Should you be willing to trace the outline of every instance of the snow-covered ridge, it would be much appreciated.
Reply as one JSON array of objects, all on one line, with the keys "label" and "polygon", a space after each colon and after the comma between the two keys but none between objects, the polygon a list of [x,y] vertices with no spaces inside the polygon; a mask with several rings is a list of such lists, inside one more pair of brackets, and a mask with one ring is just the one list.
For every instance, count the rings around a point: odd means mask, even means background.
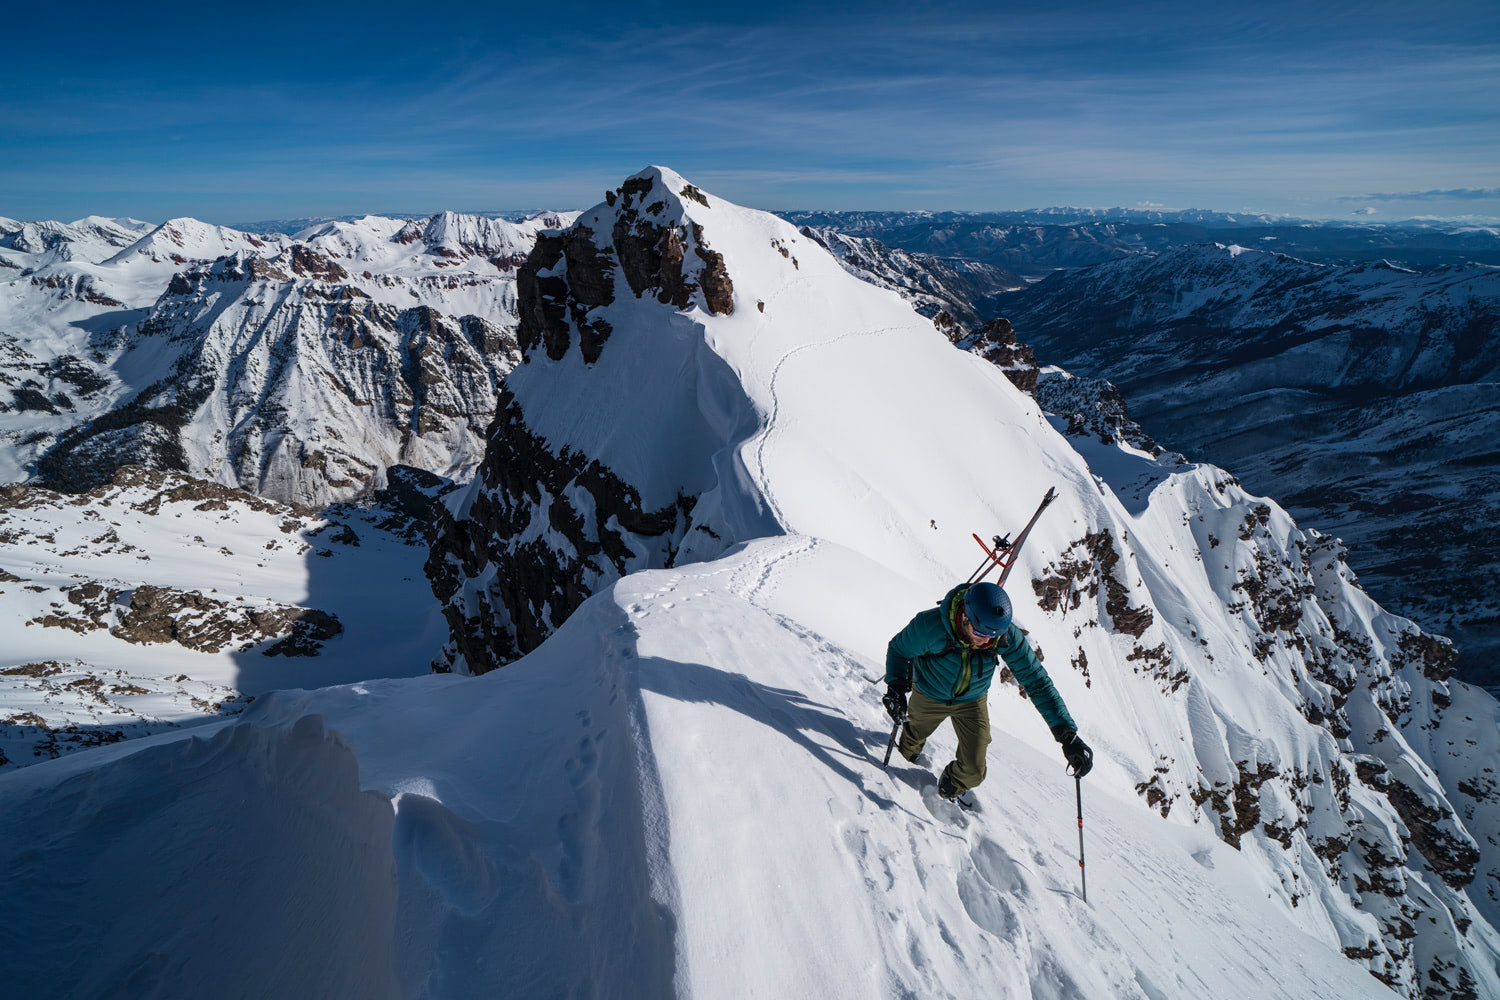
[{"label": "snow-covered ridge", "polygon": [[[970,531],[1017,526],[1049,484],[1063,495],[1033,537],[1012,585],[1022,620],[1078,720],[1110,759],[1099,781],[1134,792],[1166,822],[1205,829],[1250,856],[1289,920],[1406,995],[1462,995],[1461,981],[1497,988],[1500,802],[1483,770],[1500,749],[1495,701],[1452,680],[1450,647],[1375,605],[1357,586],[1334,539],[1299,529],[1275,502],[1248,494],[1223,472],[1087,435],[1067,437],[993,365],[959,351],[895,295],[851,278],[831,255],[780,220],[728,204],[661,167],[636,175],[533,258],[521,278],[523,364],[513,373],[476,482],[455,500],[428,567],[450,620],[454,665],[480,673],[538,646],[588,594],[640,569],[681,568],[767,536],[857,551],[910,588],[909,615],[972,570]],[[843,641],[865,651],[865,675],[879,674],[879,649],[902,615],[867,617],[852,609],[883,604],[855,575],[806,584],[848,612]],[[1005,725],[1045,747],[1037,722],[1020,710]],[[513,475],[516,467],[541,470],[535,482]]]},{"label": "snow-covered ridge", "polygon": [[815,228],[804,226],[800,232],[822,244],[854,275],[872,283],[902,293],[921,314],[936,318],[944,313],[959,324],[972,329],[992,318],[992,307],[986,300],[1002,292],[1019,290],[1026,283],[1016,275],[990,265],[909,252],[887,246],[872,238],[847,235],[829,227]]},{"label": "snow-covered ridge", "polygon": [[[25,956],[15,988],[77,992],[139,974],[186,994],[222,975],[222,954],[250,955],[240,984],[255,994],[471,996],[504,982],[546,996],[1115,996],[1138,1000],[1260,995],[1439,998],[1497,994],[1496,703],[1450,678],[1447,645],[1372,602],[1355,584],[1339,547],[1216,469],[1158,456],[1115,434],[1077,433],[1012,384],[1026,359],[998,326],[960,350],[893,292],[867,285],[788,223],[729,204],[664,168],[648,168],[537,248],[517,277],[521,365],[506,377],[474,484],[452,495],[428,567],[449,619],[449,663],[485,675],[432,677],[271,694],[200,740],[104,747],[0,778],[0,840],[12,878],[0,892],[34,918],[0,928],[4,953]],[[1077,898],[1073,786],[1037,714],[1011,685],[992,691],[991,773],[972,816],[936,799],[930,769],[878,766],[888,727],[876,685],[888,636],[974,568],[972,533],[1013,532],[1051,487],[1059,491],[1009,581],[1019,618],[1100,757],[1083,790],[1090,827],[1089,903]],[[315,276],[346,264],[310,250],[280,260],[240,255],[183,275],[182,316],[199,316],[219,288],[282,284],[365,307],[349,285]],[[161,961],[148,935],[110,933],[126,912],[176,929],[179,947]],[[73,875],[87,862],[128,874],[95,883],[85,908]],[[286,898],[327,908],[314,927],[279,916]],[[180,885],[168,908],[141,907],[145,885]],[[152,342],[163,354],[180,348],[172,312]],[[69,818],[101,815],[108,842]],[[242,809],[286,822],[236,826]],[[946,734],[931,746],[938,767],[953,747]],[[54,926],[78,927],[61,947]]]},{"label": "snow-covered ridge", "polygon": [[[185,994],[222,982],[225,948],[249,958],[235,983],[253,994],[470,997],[492,990],[496,975],[536,995],[738,997],[804,995],[850,1000],[879,996],[1105,996],[1136,1000],[1262,995],[1268,982],[1295,997],[1388,998],[1394,995],[1362,969],[1289,922],[1253,852],[1235,852],[1202,828],[1171,824],[1089,782],[1089,904],[1079,900],[1072,790],[1051,752],[998,727],[982,812],[967,815],[936,799],[931,776],[912,768],[877,769],[883,725],[864,674],[881,644],[865,628],[871,618],[901,615],[917,593],[856,553],[791,537],[760,540],[721,560],[633,576],[591,600],[532,657],[481,678],[441,676],[280,693],[257,699],[237,725],[189,743],[109,747],[0,780],[0,859],[11,871],[0,898],[27,902],[32,920],[7,925],[12,987],[29,993],[123,980],[170,926],[176,946],[153,980]],[[112,820],[107,839],[38,837],[83,809]],[[864,581],[859,612],[818,597],[831,578]],[[79,884],[68,875],[99,863],[116,873],[106,884]],[[289,899],[325,915],[315,926],[284,918]],[[65,945],[48,924],[69,913],[78,929]],[[144,865],[135,844],[172,845]],[[1007,691],[995,704],[1030,712]]]}]

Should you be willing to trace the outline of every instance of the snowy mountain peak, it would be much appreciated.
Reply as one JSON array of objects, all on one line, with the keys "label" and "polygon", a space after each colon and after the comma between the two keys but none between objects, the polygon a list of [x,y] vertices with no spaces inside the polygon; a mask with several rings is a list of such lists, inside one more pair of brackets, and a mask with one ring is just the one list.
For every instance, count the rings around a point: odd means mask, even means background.
[{"label": "snowy mountain peak", "polygon": [[34,269],[51,263],[77,261],[96,263],[114,255],[141,238],[142,232],[153,227],[133,220],[114,220],[97,217],[90,217],[67,224],[52,221],[26,222],[0,219],[0,246],[27,254],[47,256],[31,265]]},{"label": "snowy mountain peak", "polygon": [[[1194,828],[1240,851],[1288,921],[1406,995],[1463,996],[1463,981],[1497,985],[1500,853],[1474,833],[1495,828],[1500,799],[1476,783],[1476,761],[1500,754],[1495,702],[1451,680],[1450,647],[1375,605],[1356,585],[1333,540],[1301,529],[1273,501],[1249,495],[1220,470],[1150,453],[1115,435],[1063,435],[1068,420],[1049,417],[994,364],[956,348],[897,295],[852,278],[825,249],[781,220],[702,194],[676,175],[657,167],[634,176],[565,232],[543,235],[519,279],[523,365],[508,377],[476,480],[454,498],[438,528],[427,570],[450,623],[449,665],[480,674],[540,648],[583,602],[631,573],[664,568],[661,584],[621,584],[612,597],[632,630],[662,589],[691,572],[723,583],[751,618],[819,637],[821,653],[803,665],[808,704],[840,704],[870,732],[886,728],[875,686],[827,681],[830,663],[851,663],[849,674],[879,678],[888,636],[974,569],[973,532],[1016,530],[1049,486],[1061,494],[1031,538],[1008,585],[1020,621],[1082,729],[1104,749],[1096,781],[1135,796],[1163,823]],[[740,671],[785,689],[787,680],[762,674],[760,646],[722,660],[696,651],[663,670]],[[1038,716],[1019,701],[1003,709],[1004,727],[1017,740],[1056,754]],[[823,559],[860,570],[819,575]],[[739,636],[745,622],[725,617],[720,627]],[[719,647],[701,628],[689,645]]]},{"label": "snowy mountain peak", "polygon": [[621,187],[614,193],[623,200],[637,199],[637,208],[647,208],[659,202],[664,203],[671,219],[678,220],[688,211],[684,199],[688,199],[702,208],[711,209],[713,203],[706,194],[679,174],[669,168],[653,165],[627,178]]},{"label": "snowy mountain peak", "polygon": [[711,315],[727,315],[735,310],[734,283],[727,270],[724,255],[710,245],[713,225],[706,225],[712,213],[708,196],[670,170],[654,166],[627,179],[621,187],[606,194],[606,202],[582,214],[567,232],[543,232],[519,277],[520,319],[519,336],[524,352],[540,347],[551,360],[560,361],[575,341],[586,364],[596,362],[613,328],[603,311],[623,295],[648,296],[677,310],[700,309]]},{"label": "snowy mountain peak", "polygon": [[122,263],[135,258],[145,258],[156,262],[169,261],[180,265],[193,261],[210,261],[239,250],[271,253],[290,242],[290,238],[276,234],[249,234],[225,227],[204,223],[192,218],[176,218],[165,222],[104,263],[109,264]]},{"label": "snowy mountain peak", "polygon": [[430,218],[422,229],[421,240],[432,254],[457,259],[473,256],[491,257],[502,256],[506,258],[517,255],[522,259],[530,249],[531,241],[519,227],[503,220],[446,211]]}]

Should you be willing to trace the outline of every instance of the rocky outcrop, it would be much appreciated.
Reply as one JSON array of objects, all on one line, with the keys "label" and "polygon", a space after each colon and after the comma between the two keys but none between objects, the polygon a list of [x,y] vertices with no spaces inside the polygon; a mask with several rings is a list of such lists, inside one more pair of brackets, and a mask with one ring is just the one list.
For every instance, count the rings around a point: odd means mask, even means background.
[{"label": "rocky outcrop", "polygon": [[956,326],[954,334],[950,337],[960,349],[976,354],[1000,368],[1017,388],[1032,395],[1037,387],[1038,369],[1035,354],[1029,346],[1018,342],[1011,324],[1005,318],[997,318],[985,324],[972,334],[964,333],[961,326]]},{"label": "rocky outcrop", "polygon": [[[248,650],[271,639],[280,639],[262,650],[263,655],[315,656],[323,643],[344,631],[336,617],[320,610],[279,605],[240,607],[232,602],[212,598],[198,592],[143,585],[131,590],[127,609],[109,633],[128,642],[145,644],[172,642],[199,652],[214,653],[226,648]],[[116,604],[119,594],[111,594],[109,603]]]},{"label": "rocky outcrop", "polygon": [[572,341],[572,330],[577,330],[581,353],[588,364],[596,362],[612,329],[602,316],[590,317],[590,311],[614,302],[614,257],[596,245],[593,232],[582,225],[561,234],[542,234],[528,260],[518,273],[518,315],[517,340],[523,356],[540,347],[554,362],[563,358]]},{"label": "rocky outcrop", "polygon": [[[544,440],[528,429],[522,408],[505,389],[491,431],[485,460],[459,507],[439,510],[426,571],[451,628],[444,670],[459,664],[469,672],[484,673],[533,650],[600,586],[646,565],[670,565],[678,543],[690,523],[692,499],[680,496],[677,503],[657,510],[644,509],[639,492],[597,461],[567,449],[555,455]],[[470,582],[482,579],[490,581],[478,590]]]},{"label": "rocky outcrop", "polygon": [[[1338,541],[1298,527],[1275,505],[1244,494],[1228,476],[1181,464],[1171,487],[1187,498],[1186,517],[1198,550],[1172,555],[1174,570],[1191,591],[1203,580],[1232,617],[1229,633],[1199,613],[1169,623],[1135,567],[1129,541],[1105,531],[1089,532],[1044,566],[1032,583],[1040,610],[1073,627],[1077,650],[1062,652],[1081,673],[1095,656],[1084,657],[1085,632],[1112,630],[1124,664],[1155,682],[1165,702],[1187,699],[1189,754],[1168,744],[1134,787],[1145,803],[1167,818],[1201,815],[1221,839],[1240,850],[1268,852],[1292,908],[1314,893],[1323,905],[1361,915],[1341,929],[1340,947],[1383,982],[1410,998],[1463,996],[1447,989],[1459,979],[1445,964],[1465,948],[1465,932],[1497,902],[1483,892],[1484,871],[1499,884],[1495,853],[1483,851],[1479,832],[1494,828],[1496,803],[1465,793],[1476,747],[1494,746],[1494,732],[1475,733],[1473,718],[1494,719],[1493,702],[1466,691],[1471,718],[1454,717],[1445,669],[1451,655],[1447,642],[1375,607],[1357,588]],[[1265,734],[1241,730],[1237,712],[1207,728],[1214,669],[1278,690],[1312,727],[1319,752],[1310,758],[1270,750]]]},{"label": "rocky outcrop", "polygon": [[[631,571],[671,565],[689,529],[697,497],[686,483],[657,503],[647,503],[639,486],[597,456],[551,445],[528,421],[528,408],[543,402],[503,388],[487,435],[484,460],[466,493],[449,498],[434,531],[428,574],[449,622],[451,639],[438,668],[483,673],[535,649],[590,593]],[[622,304],[651,301],[670,310],[726,316],[734,311],[734,280],[695,213],[712,206],[710,197],[666,171],[651,170],[630,179],[564,232],[542,233],[517,279],[518,342],[524,366],[561,364],[576,349],[585,366],[596,366],[607,353]]]},{"label": "rocky outcrop", "polygon": [[1064,432],[1070,436],[1091,436],[1104,443],[1123,443],[1159,459],[1167,460],[1163,448],[1130,417],[1123,395],[1106,379],[1077,376],[1053,367],[1038,370],[1032,392],[1039,405],[1046,411],[1066,418],[1068,423]]}]

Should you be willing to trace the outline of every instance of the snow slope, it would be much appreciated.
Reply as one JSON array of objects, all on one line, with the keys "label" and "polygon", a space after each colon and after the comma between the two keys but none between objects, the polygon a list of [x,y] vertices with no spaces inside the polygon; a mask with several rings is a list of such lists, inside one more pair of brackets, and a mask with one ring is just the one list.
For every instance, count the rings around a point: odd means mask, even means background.
[{"label": "snow slope", "polygon": [[[637,174],[565,233],[541,243],[519,278],[523,364],[511,375],[478,477],[454,502],[427,567],[450,622],[449,655],[456,667],[482,673],[537,647],[587,595],[632,572],[715,558],[738,542],[784,534],[857,550],[934,600],[974,568],[973,531],[1016,530],[1050,485],[1062,496],[1037,529],[1011,583],[1022,620],[1079,723],[1106,746],[1146,804],[1174,823],[1205,824],[1226,841],[1256,854],[1297,922],[1405,992],[1433,988],[1454,962],[1470,977],[1493,975],[1494,930],[1475,913],[1500,914],[1500,828],[1487,763],[1500,747],[1493,720],[1494,700],[1451,681],[1451,648],[1374,605],[1355,583],[1334,540],[1300,529],[1273,502],[1249,495],[1218,469],[1059,433],[1068,420],[1049,418],[992,363],[954,348],[896,295],[851,278],[833,257],[782,221],[714,199],[661,167]],[[829,580],[830,599],[862,603],[859,581]],[[870,626],[883,641],[922,604]]]},{"label": "snow slope", "polygon": [[[886,720],[868,681],[883,651],[872,621],[898,617],[927,594],[862,556],[828,543],[795,537],[758,541],[718,561],[635,576],[586,604],[541,651],[484,678],[433,677],[273,695],[256,701],[240,724],[187,744],[142,741],[30,769],[0,780],[6,867],[33,853],[3,893],[31,919],[0,926],[9,982],[22,993],[147,982],[178,996],[211,983],[218,995],[526,996],[1117,997],[1135,1000],[1229,995],[1340,998],[1391,996],[1381,984],[1288,920],[1259,867],[1200,828],[1173,827],[1134,805],[1110,764],[1085,790],[1089,902],[1079,899],[1073,791],[1047,738],[997,731],[981,812],[969,815],[935,798],[932,775],[906,766],[878,770]],[[827,600],[830,580],[862,579],[862,605]],[[94,915],[65,946],[50,926],[86,907]],[[173,849],[147,872],[132,863],[158,837]],[[1032,712],[1013,692],[997,698],[996,717]],[[56,878],[91,871],[87,886],[58,891]],[[86,801],[93,824],[62,820]],[[143,930],[110,934],[112,917]],[[176,872],[166,898],[158,876]]]}]

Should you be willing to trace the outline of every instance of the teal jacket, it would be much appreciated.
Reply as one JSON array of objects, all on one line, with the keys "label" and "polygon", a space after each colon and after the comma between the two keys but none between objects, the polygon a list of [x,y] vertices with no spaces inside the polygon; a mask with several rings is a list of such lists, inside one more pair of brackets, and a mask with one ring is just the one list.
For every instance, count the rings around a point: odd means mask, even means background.
[{"label": "teal jacket", "polygon": [[986,696],[999,662],[1002,658],[1055,735],[1061,727],[1074,731],[1078,729],[1047,673],[1018,626],[1013,621],[1007,632],[988,648],[968,645],[960,636],[956,616],[968,585],[960,585],[949,592],[937,607],[917,614],[888,644],[885,683],[908,682],[929,699],[946,704],[974,702]]}]

